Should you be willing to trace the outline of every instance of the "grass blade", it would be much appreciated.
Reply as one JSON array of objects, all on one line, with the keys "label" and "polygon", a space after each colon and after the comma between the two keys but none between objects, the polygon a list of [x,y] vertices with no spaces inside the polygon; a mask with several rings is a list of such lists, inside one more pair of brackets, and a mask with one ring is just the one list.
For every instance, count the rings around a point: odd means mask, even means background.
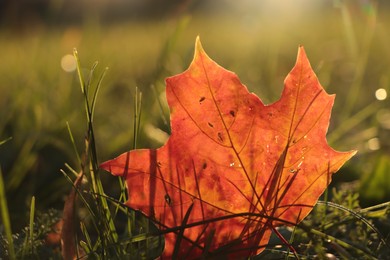
[{"label": "grass blade", "polygon": [[9,257],[11,260],[16,259],[15,251],[14,246],[12,235],[12,231],[10,221],[7,202],[5,194],[5,189],[4,184],[1,167],[0,168],[0,200],[1,216],[8,244],[8,249]]},{"label": "grass blade", "polygon": [[385,239],[380,231],[372,224],[365,218],[359,214],[354,211],[343,206],[332,202],[326,201],[328,202],[323,201],[319,201],[316,203],[333,207],[338,209],[349,213],[359,220],[363,222],[365,224],[373,231],[377,234],[382,243],[390,250],[390,246]]},{"label": "grass blade", "polygon": [[0,141],[0,145],[1,145],[12,139],[12,137],[10,137],[4,140]]},{"label": "grass blade", "polygon": [[108,68],[107,66],[101,75],[96,86],[93,96],[91,104],[91,119],[93,119],[94,115],[94,114],[98,93],[101,87],[101,84],[108,70]]},{"label": "grass blade", "polygon": [[73,51],[73,54],[75,58],[77,66],[76,65],[79,80],[81,88],[82,93],[84,93],[85,85],[84,77],[83,76],[83,72],[82,74],[81,69],[80,61],[76,47]]},{"label": "grass blade", "polygon": [[31,249],[31,253],[34,253],[34,244],[33,246],[34,238],[34,225],[35,207],[35,197],[33,196],[31,200],[30,212],[29,227],[29,240]]},{"label": "grass blade", "polygon": [[346,133],[350,132],[353,128],[362,123],[368,118],[370,117],[377,112],[381,105],[380,103],[376,102],[375,102],[368,105],[364,108],[355,114],[350,116],[344,120],[342,124],[341,124],[329,134],[328,138],[327,138],[329,143],[335,143],[341,139]]},{"label": "grass blade", "polygon": [[176,259],[179,252],[180,246],[182,240],[184,235],[185,227],[186,226],[191,212],[194,204],[192,203],[188,209],[183,219],[182,224],[182,228],[180,229],[176,239],[176,241],[173,254],[172,255],[174,259]]},{"label": "grass blade", "polygon": [[66,122],[67,127],[70,139],[71,139],[71,142],[76,156],[78,164],[82,167],[82,164],[79,153],[78,153],[75,141],[70,127],[69,122]]}]

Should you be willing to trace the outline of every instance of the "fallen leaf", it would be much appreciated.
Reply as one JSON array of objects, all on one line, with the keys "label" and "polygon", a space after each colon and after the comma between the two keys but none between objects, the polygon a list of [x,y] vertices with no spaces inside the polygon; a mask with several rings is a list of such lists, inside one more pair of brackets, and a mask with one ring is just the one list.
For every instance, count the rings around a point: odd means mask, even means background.
[{"label": "fallen leaf", "polygon": [[80,172],[77,177],[73,184],[73,188],[67,198],[65,202],[62,221],[60,222],[61,228],[60,239],[61,237],[61,248],[62,256],[64,260],[70,260],[77,259],[76,247],[75,240],[76,235],[75,226],[75,206],[76,198],[77,194],[76,189],[78,189],[82,181],[84,174],[83,172]]},{"label": "fallen leaf", "polygon": [[285,80],[285,86],[280,100],[270,105],[264,105],[257,96],[249,92],[234,73],[226,70],[210,59],[204,51],[198,38],[196,42],[194,60],[185,72],[167,79],[166,95],[171,112],[171,125],[172,133],[165,145],[158,149],[142,149],[130,151],[102,164],[101,168],[126,179],[129,196],[128,206],[141,211],[154,220],[165,235],[166,244],[163,257],[171,258],[173,254],[181,258],[193,258],[224,255],[232,258],[247,257],[261,252],[267,244],[272,230],[279,225],[293,225],[299,223],[311,210],[330,182],[332,176],[356,151],[338,152],[329,147],[325,139],[335,95],[328,95],[321,86],[309,63],[303,47],[299,47],[296,64]]}]

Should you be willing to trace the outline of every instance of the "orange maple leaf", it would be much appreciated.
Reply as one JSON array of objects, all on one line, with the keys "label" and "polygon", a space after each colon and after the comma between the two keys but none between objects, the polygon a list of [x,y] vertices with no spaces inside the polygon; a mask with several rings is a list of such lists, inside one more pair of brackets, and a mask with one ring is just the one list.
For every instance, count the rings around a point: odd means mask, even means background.
[{"label": "orange maple leaf", "polygon": [[158,149],[142,149],[130,151],[102,164],[101,168],[126,179],[129,196],[127,206],[140,210],[155,221],[160,229],[166,231],[164,257],[196,258],[202,256],[216,256],[222,254],[231,258],[246,257],[260,253],[268,243],[271,232],[276,226],[297,224],[309,213],[330,182],[332,174],[357,152],[337,152],[327,145],[326,134],[335,95],[328,95],[321,86],[309,63],[303,47],[299,47],[296,64],[285,80],[285,87],[280,100],[270,105],[264,105],[257,96],[249,92],[234,73],[226,70],[210,59],[204,51],[198,38],[196,42],[194,60],[185,72],[167,79],[166,95],[171,112],[171,122],[172,134],[166,144]]}]

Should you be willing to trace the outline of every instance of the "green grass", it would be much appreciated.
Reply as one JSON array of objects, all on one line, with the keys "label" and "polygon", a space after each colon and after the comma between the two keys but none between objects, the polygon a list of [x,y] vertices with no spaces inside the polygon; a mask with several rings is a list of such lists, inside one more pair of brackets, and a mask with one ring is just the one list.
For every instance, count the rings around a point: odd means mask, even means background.
[{"label": "green grass", "polygon": [[[0,162],[3,180],[1,202],[4,232],[10,247],[10,257],[19,253],[12,251],[11,233],[16,231],[23,240],[16,239],[16,249],[24,248],[26,254],[37,254],[42,251],[27,251],[42,245],[31,241],[42,241],[42,233],[51,230],[48,226],[40,232],[36,230],[39,219],[47,219],[45,213],[51,208],[62,209],[65,195],[72,189],[71,182],[80,171],[85,172],[89,184],[78,195],[82,202],[81,213],[84,220],[80,237],[80,245],[86,253],[100,255],[108,248],[107,254],[119,255],[125,252],[146,254],[149,241],[148,233],[149,223],[122,205],[126,199],[124,183],[98,171],[97,164],[131,148],[158,147],[164,142],[149,132],[149,125],[169,133],[169,113],[164,97],[164,78],[184,71],[192,59],[194,38],[199,34],[206,50],[218,63],[237,73],[244,84],[267,104],[279,98],[285,77],[295,61],[297,46],[303,44],[314,69],[328,92],[337,94],[329,131],[328,139],[332,146],[340,150],[359,149],[359,153],[335,178],[335,187],[346,181],[357,181],[361,185],[353,189],[360,192],[360,205],[373,205],[390,200],[386,178],[389,140],[386,135],[388,128],[388,100],[380,102],[375,99],[374,92],[379,86],[390,91],[389,80],[390,62],[387,29],[390,22],[388,9],[379,9],[367,15],[358,4],[346,1],[336,1],[340,5],[320,11],[277,15],[267,14],[271,10],[242,9],[206,14],[198,12],[165,20],[135,21],[107,24],[91,23],[73,26],[65,25],[55,28],[43,27],[21,33],[1,28],[0,35],[0,140],[9,140],[0,146]],[[81,61],[79,73],[68,73],[60,69],[60,61],[63,55],[72,53],[74,46],[78,50]],[[382,218],[388,215],[388,207],[361,213],[367,218],[388,230],[388,223]],[[373,151],[368,149],[367,140],[379,137],[381,149]],[[320,243],[319,250],[327,251],[326,239],[317,232],[314,240]],[[115,217],[126,219],[122,232],[116,230]],[[335,231],[319,230],[340,239],[347,239]],[[309,235],[300,235],[298,230],[291,241],[308,239]],[[362,220],[351,218],[352,228],[359,226]],[[95,59],[105,66],[93,66],[94,76],[89,76]],[[345,217],[350,213],[333,213],[339,218]],[[313,227],[326,225],[323,223],[312,223]],[[102,85],[97,100],[97,86]],[[29,222],[28,232],[22,228]],[[312,245],[307,254],[314,254]],[[12,221],[6,222],[8,212]],[[100,76],[105,74],[103,84]],[[80,95],[80,80],[83,95]],[[104,230],[97,228],[102,223]],[[68,177],[64,178],[59,169]]]},{"label": "green grass", "polygon": [[12,235],[12,230],[11,225],[8,208],[7,202],[5,194],[5,190],[2,172],[0,167],[0,201],[1,213],[2,225],[4,229],[5,234],[7,243],[7,255],[8,255],[10,259],[16,259],[15,251],[14,246]]},{"label": "green grass", "polygon": [[[101,173],[98,167],[97,150],[95,144],[94,128],[93,125],[95,107],[98,95],[106,69],[94,82],[97,63],[94,63],[87,78],[86,79],[81,69],[78,53],[75,49],[74,53],[77,63],[77,73],[80,81],[81,91],[84,97],[87,127],[85,142],[85,149],[81,155],[76,152],[76,157],[80,159],[80,164],[77,171],[68,166],[68,170],[63,172],[68,180],[72,182],[70,176],[77,175],[77,178],[84,178],[87,182],[84,189],[81,188],[81,183],[76,180],[73,186],[82,202],[82,207],[87,211],[89,216],[83,219],[81,227],[82,234],[80,238],[76,237],[76,244],[80,246],[74,253],[68,245],[74,243],[73,239],[76,232],[73,227],[65,232],[71,234],[66,247],[61,248],[65,251],[69,251],[71,255],[76,253],[78,257],[113,258],[117,259],[130,258],[154,258],[158,256],[162,248],[161,238],[157,237],[150,237],[148,233],[151,226],[146,218],[141,216],[123,205],[127,199],[123,180],[119,178],[117,187],[121,192],[118,199],[113,198],[106,195],[101,179]],[[73,212],[74,203],[75,197],[69,197],[66,203],[71,203],[64,208],[64,213],[73,221],[70,223],[64,223],[64,227],[69,224],[75,226],[74,220],[77,212]],[[138,135],[137,124],[140,111],[136,109],[134,116],[134,137]],[[117,217],[122,214],[126,219],[120,223],[125,227],[120,231],[115,224]],[[141,101],[137,93],[135,93],[135,109],[138,108]],[[72,132],[70,131],[71,140],[74,140]],[[137,146],[135,141],[133,147]]]}]

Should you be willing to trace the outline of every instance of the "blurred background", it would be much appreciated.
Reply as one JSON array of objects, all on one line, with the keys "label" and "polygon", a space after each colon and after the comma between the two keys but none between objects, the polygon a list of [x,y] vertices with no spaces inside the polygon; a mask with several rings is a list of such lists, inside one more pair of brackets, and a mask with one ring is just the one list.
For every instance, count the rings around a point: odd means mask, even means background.
[{"label": "blurred background", "polygon": [[[86,76],[95,61],[99,61],[96,76],[109,67],[98,97],[94,125],[98,155],[102,163],[130,149],[133,145],[134,101],[136,88],[142,92],[142,115],[137,147],[160,147],[169,135],[169,112],[164,98],[165,78],[181,72],[187,68],[193,57],[193,48],[196,36],[200,35],[204,48],[210,56],[222,66],[237,73],[243,83],[269,105],[280,97],[284,79],[295,63],[298,45],[303,45],[315,71],[327,92],[337,94],[327,141],[337,150],[359,149],[359,153],[334,177],[334,186],[346,183],[359,193],[362,207],[390,200],[390,108],[387,96],[390,86],[390,2],[386,0],[266,0],[260,1],[208,0],[94,0],[26,0],[22,1],[2,0],[0,5],[0,141],[13,137],[0,146],[0,163],[5,180],[8,203],[13,224],[25,225],[32,195],[36,196],[36,208],[43,211],[49,208],[61,208],[71,186],[60,172],[66,162],[77,170],[77,160],[67,128],[68,122],[79,150],[83,152],[86,127],[83,98],[75,69],[73,49],[77,48]],[[109,188],[110,175],[103,173]]]}]

